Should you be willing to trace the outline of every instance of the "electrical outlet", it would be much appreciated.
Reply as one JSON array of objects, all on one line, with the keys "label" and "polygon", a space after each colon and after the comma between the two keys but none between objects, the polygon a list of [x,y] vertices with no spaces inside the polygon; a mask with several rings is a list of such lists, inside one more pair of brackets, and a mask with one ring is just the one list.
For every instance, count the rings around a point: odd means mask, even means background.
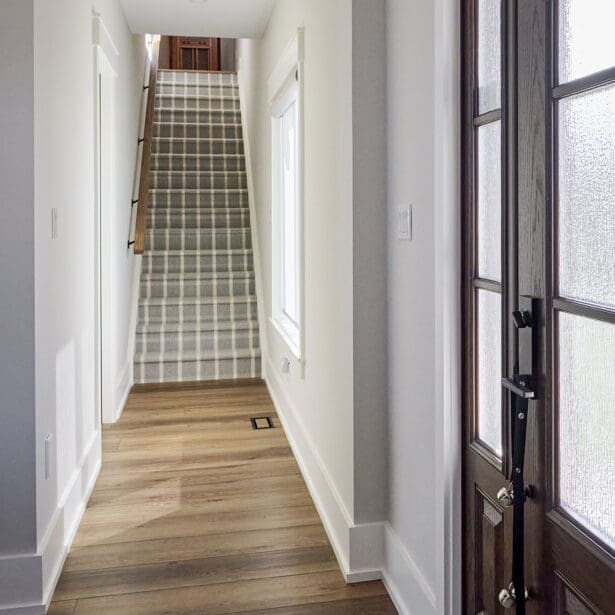
[{"label": "electrical outlet", "polygon": [[397,234],[398,240],[407,241],[412,241],[412,205],[401,207],[398,211],[397,228]]}]

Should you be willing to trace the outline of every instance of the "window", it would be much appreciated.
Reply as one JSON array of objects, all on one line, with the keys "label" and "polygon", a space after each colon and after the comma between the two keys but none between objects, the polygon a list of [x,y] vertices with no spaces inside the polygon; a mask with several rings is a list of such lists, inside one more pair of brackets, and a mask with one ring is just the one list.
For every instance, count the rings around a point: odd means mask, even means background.
[{"label": "window", "polygon": [[270,80],[272,133],[272,322],[297,358],[302,359],[302,297],[303,293],[302,240],[302,178],[301,97],[300,70],[297,41],[290,45]]}]

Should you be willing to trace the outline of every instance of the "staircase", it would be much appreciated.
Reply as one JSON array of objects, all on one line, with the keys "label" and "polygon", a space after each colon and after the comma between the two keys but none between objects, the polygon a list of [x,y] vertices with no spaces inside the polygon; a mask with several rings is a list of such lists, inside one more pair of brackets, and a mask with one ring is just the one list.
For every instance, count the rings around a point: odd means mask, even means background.
[{"label": "staircase", "polygon": [[150,187],[146,239],[142,265],[134,374],[136,383],[152,383],[221,380],[260,377],[260,349],[247,186],[237,76],[233,74],[159,71],[157,82],[150,173]]}]

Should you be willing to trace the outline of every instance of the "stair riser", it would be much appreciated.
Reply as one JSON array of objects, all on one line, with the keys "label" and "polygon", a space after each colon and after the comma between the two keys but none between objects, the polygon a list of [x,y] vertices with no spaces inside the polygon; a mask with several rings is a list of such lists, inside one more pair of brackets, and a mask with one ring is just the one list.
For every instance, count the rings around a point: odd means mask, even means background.
[{"label": "stair riser", "polygon": [[241,124],[235,125],[225,125],[201,121],[192,123],[178,117],[177,122],[173,123],[160,123],[154,125],[154,138],[197,138],[220,139],[233,140],[242,138],[242,131]]},{"label": "stair riser", "polygon": [[183,333],[180,337],[179,333],[153,334],[136,334],[136,353],[151,352],[179,352],[188,353],[199,352],[204,353],[249,350],[259,351],[259,338],[257,330],[249,331],[239,330],[234,332],[228,331],[193,333]]},{"label": "stair riser", "polygon": [[[241,113],[237,110],[216,111],[202,110],[183,110],[169,105],[168,107],[158,106],[155,111],[154,117],[154,121],[159,122],[171,122],[179,125],[187,123],[192,124],[196,123],[201,124],[215,124],[219,125],[230,124],[230,125],[241,124]],[[234,126],[229,128],[235,130]]]},{"label": "stair riser", "polygon": [[208,154],[217,155],[221,154],[234,155],[244,155],[244,151],[243,142],[239,140],[235,141],[229,140],[223,141],[215,140],[211,140],[207,137],[201,137],[201,140],[185,141],[178,139],[157,138],[152,141],[152,154],[180,155],[189,155]]},{"label": "stair riser", "polygon": [[185,279],[181,284],[177,281],[168,281],[155,280],[150,282],[146,280],[141,283],[140,297],[145,298],[172,298],[217,297],[242,296],[255,294],[255,282],[253,276],[234,279],[223,278],[216,281],[210,280],[201,280]]},{"label": "stair riser", "polygon": [[200,189],[228,189],[247,188],[247,179],[245,173],[233,173],[225,174],[221,173],[217,174],[207,173],[193,174],[155,172],[151,174],[151,188],[156,189],[185,189],[189,190]]},{"label": "stair riser", "polygon": [[209,273],[215,273],[253,270],[252,255],[230,255],[221,254],[215,257],[208,255],[197,256],[193,255],[177,256],[163,256],[152,252],[143,256],[142,272],[147,273],[191,273],[197,271]]},{"label": "stair riser", "polygon": [[240,103],[238,98],[229,97],[224,99],[220,98],[211,99],[197,98],[190,98],[183,95],[176,97],[169,95],[156,95],[155,108],[168,108],[186,110],[188,111],[193,110],[212,112],[217,111],[229,111],[240,112]]},{"label": "stair riser", "polygon": [[207,232],[195,233],[187,230],[183,233],[167,233],[163,231],[148,232],[146,239],[146,250],[208,250],[215,249],[219,250],[240,249],[249,249],[252,247],[251,242],[251,235],[247,230],[244,232]]},{"label": "stair riser", "polygon": [[245,172],[245,161],[243,156],[203,156],[199,157],[193,156],[180,156],[158,155],[153,158],[153,169],[156,171],[168,171],[177,172],[186,171],[191,172],[195,171],[206,172]]},{"label": "stair riser", "polygon": [[220,230],[228,228],[235,229],[245,229],[249,228],[250,222],[249,210],[235,211],[231,209],[224,212],[217,210],[204,210],[197,215],[196,213],[184,214],[178,212],[174,210],[167,212],[159,210],[150,210],[148,214],[148,229],[183,229],[206,228],[216,230]]},{"label": "stair riser", "polygon": [[248,208],[249,202],[247,190],[237,190],[233,191],[225,190],[206,192],[207,191],[191,192],[179,191],[170,191],[150,192],[148,206],[149,210],[175,210],[179,211],[187,209],[202,209],[206,210],[215,209],[241,209]]},{"label": "stair riser", "polygon": [[153,323],[201,322],[206,321],[255,320],[257,316],[256,302],[250,303],[237,303],[231,304],[227,303],[215,304],[174,304],[147,306],[139,304],[139,321]]},{"label": "stair riser", "polygon": [[196,361],[178,363],[144,364],[135,363],[135,383],[140,384],[166,382],[190,382],[208,380],[222,380],[242,378],[257,378],[261,376],[261,361],[259,356],[252,358],[245,358],[233,360],[227,359],[196,362]]},{"label": "stair riser", "polygon": [[238,83],[238,75],[234,72],[217,72],[213,73],[195,72],[180,71],[159,69],[157,83],[174,83],[178,82],[189,83],[198,83],[236,84]]},{"label": "stair riser", "polygon": [[200,85],[194,84],[187,84],[184,82],[161,82],[157,84],[156,91],[156,96],[159,97],[171,96],[177,98],[200,96],[206,106],[210,100],[216,101],[220,98],[238,100],[239,96],[239,88],[235,85],[221,85],[213,81],[209,83],[206,81]]}]

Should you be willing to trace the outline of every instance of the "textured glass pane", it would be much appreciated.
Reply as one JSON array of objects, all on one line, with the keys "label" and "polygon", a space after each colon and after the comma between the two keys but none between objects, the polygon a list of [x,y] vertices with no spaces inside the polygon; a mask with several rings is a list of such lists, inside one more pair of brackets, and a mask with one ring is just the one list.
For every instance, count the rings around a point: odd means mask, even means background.
[{"label": "textured glass pane", "polygon": [[615,305],[615,86],[609,86],[560,101],[559,190],[559,213],[560,295],[609,306]]},{"label": "textured glass pane", "polygon": [[500,19],[500,0],[479,0],[478,5],[478,75],[479,97],[479,113],[483,113],[500,107],[501,67]]},{"label": "textured glass pane", "polygon": [[610,67],[615,66],[615,38],[613,34],[613,25],[615,21],[615,2],[611,0],[559,0],[559,82],[564,83]]},{"label": "textured glass pane", "polygon": [[501,380],[502,376],[501,359],[501,299],[499,294],[483,290],[478,290],[478,360],[477,364],[478,374],[478,438],[500,456],[502,452],[502,409],[501,405],[502,393]]},{"label": "textured glass pane", "polygon": [[478,128],[478,275],[483,278],[497,281],[501,281],[501,122],[497,121]]},{"label": "textured glass pane", "polygon": [[559,489],[561,505],[590,530],[609,544],[615,547],[615,508],[613,497],[615,490],[615,325],[562,313],[560,317],[559,400],[559,454],[560,480]]}]

